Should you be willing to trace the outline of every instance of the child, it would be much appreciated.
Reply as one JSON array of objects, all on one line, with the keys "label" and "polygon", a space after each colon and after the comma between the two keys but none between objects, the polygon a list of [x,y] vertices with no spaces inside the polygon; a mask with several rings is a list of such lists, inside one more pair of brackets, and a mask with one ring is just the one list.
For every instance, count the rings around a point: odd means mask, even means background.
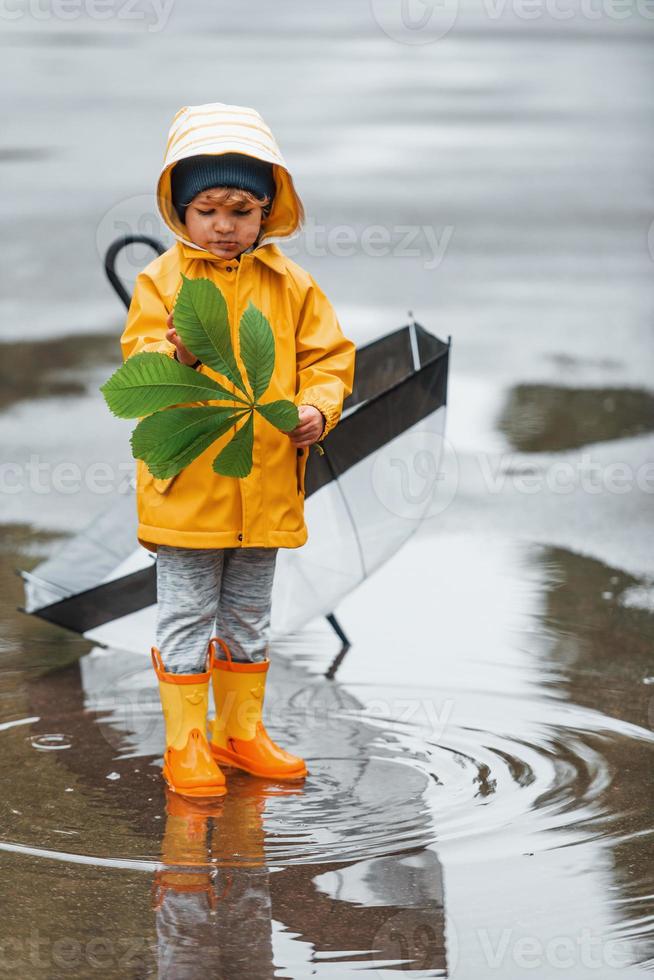
[{"label": "child", "polygon": [[[239,423],[174,477],[155,479],[141,460],[137,461],[138,541],[156,555],[158,609],[155,645],[152,650],[166,727],[163,775],[172,790],[193,798],[219,796],[227,790],[219,762],[274,779],[296,779],[308,774],[304,760],[281,749],[267,734],[261,716],[267,671],[272,583],[278,547],[299,548],[309,537],[304,518],[304,477],[310,445],[323,440],[339,421],[344,398],[353,390],[355,345],[344,336],[331,304],[309,273],[282,253],[269,237],[287,237],[302,227],[305,211],[272,133],[256,109],[213,103],[182,108],[173,119],[157,190],[158,210],[178,241],[138,275],[121,342],[123,360],[141,351],[163,352],[236,392],[236,388],[186,349],[174,327],[172,310],[184,276],[211,279],[224,295],[229,311],[232,345],[239,362],[238,326],[250,300],[269,319],[275,340],[275,366],[265,400],[289,399],[298,407],[299,425],[285,434],[254,413],[253,466],[247,478],[227,478],[212,471],[212,461],[236,430]],[[206,737],[208,692],[211,680],[217,712],[209,742]],[[212,637],[214,617],[220,636]]]}]

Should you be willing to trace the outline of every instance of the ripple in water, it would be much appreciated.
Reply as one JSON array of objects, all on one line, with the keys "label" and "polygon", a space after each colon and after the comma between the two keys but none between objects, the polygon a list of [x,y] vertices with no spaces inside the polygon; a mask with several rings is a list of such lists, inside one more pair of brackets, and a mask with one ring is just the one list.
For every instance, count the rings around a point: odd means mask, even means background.
[{"label": "ripple in water", "polygon": [[72,744],[71,740],[65,735],[60,733],[49,734],[34,736],[29,739],[32,747],[40,751],[48,751],[69,749]]},{"label": "ripple in water", "polygon": [[[618,744],[623,755],[625,738],[653,744],[653,733],[565,702],[520,700],[520,716],[529,718],[529,737],[449,723],[438,737],[420,726],[371,715],[335,685],[320,679],[290,696],[276,691],[275,707],[285,709],[267,723],[272,738],[305,756],[311,775],[298,783],[276,783],[227,769],[229,794],[213,805],[211,847],[191,863],[195,866],[264,863],[272,866],[343,862],[404,853],[430,845],[448,849],[448,859],[474,859],[475,849],[524,853],[610,832],[615,814],[609,800]],[[160,771],[163,726],[156,691],[141,688],[123,701],[93,712],[49,697],[49,716],[42,702],[36,706],[31,737],[19,725],[0,730],[0,742],[8,790],[0,804],[1,848],[54,859],[151,871],[166,864],[166,840],[173,817],[166,805]],[[497,716],[507,720],[518,702],[489,695]],[[320,694],[324,714],[314,711],[312,725],[306,707]],[[137,725],[133,706],[136,698],[139,706]]]}]

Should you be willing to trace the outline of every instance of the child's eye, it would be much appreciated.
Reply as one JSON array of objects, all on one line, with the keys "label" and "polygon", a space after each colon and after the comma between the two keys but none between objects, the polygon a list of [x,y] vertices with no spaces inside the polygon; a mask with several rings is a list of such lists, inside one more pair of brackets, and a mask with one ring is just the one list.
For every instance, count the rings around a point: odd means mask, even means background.
[{"label": "child's eye", "polygon": [[200,215],[207,215],[211,214],[213,209],[208,210],[204,210],[196,209]]},{"label": "child's eye", "polygon": [[250,214],[252,209],[249,209],[245,210],[241,209],[236,211],[237,214],[243,216]]}]

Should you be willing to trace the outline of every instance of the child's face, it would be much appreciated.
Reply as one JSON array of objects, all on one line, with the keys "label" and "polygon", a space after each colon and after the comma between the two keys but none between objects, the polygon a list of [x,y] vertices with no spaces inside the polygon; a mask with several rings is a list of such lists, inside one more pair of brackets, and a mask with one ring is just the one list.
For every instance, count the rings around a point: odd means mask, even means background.
[{"label": "child's face", "polygon": [[258,205],[239,205],[218,203],[211,188],[195,196],[185,211],[185,223],[191,239],[195,244],[220,257],[233,259],[255,242],[260,231],[262,216],[262,207]]}]

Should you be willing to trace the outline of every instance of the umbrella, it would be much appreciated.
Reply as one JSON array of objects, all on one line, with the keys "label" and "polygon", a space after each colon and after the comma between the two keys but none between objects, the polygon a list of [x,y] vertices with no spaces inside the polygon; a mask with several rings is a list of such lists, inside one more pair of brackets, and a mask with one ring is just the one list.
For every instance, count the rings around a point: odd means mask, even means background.
[{"label": "umbrella", "polygon": [[[357,348],[354,387],[344,401],[341,420],[323,444],[324,454],[310,453],[305,472],[305,517],[310,536],[301,548],[279,550],[273,587],[271,633],[286,633],[298,630],[317,617],[325,616],[344,644],[331,673],[350,644],[334,613],[337,604],[408,541],[426,515],[434,492],[413,494],[409,483],[414,470],[431,479],[432,492],[440,470],[446,415],[447,384],[451,336],[444,342],[413,320],[409,324]],[[25,605],[22,611],[80,633],[102,645],[147,652],[154,636],[156,609],[156,556],[136,543],[137,517],[133,478],[126,492],[119,494],[111,506],[32,571],[17,570],[24,582]],[[131,297],[114,269],[120,250],[133,243],[147,244],[161,255],[165,247],[153,238],[133,234],[117,240],[108,250],[104,269],[126,307]]]}]

